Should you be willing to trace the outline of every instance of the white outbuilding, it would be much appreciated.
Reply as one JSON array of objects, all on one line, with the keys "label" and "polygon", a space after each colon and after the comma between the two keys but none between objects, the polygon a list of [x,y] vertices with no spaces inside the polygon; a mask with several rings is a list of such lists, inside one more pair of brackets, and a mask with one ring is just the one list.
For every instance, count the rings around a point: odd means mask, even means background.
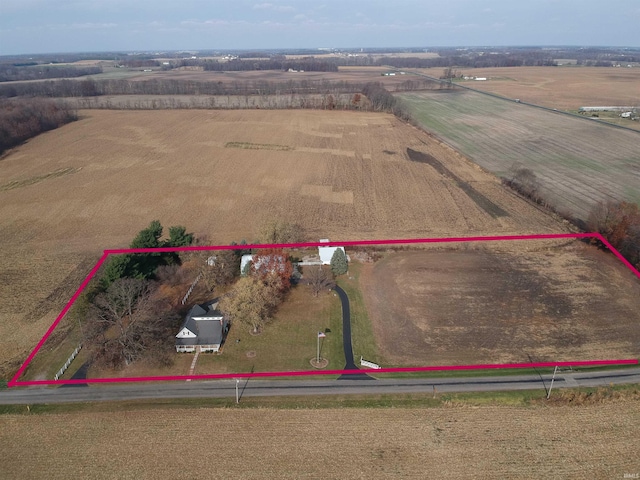
[{"label": "white outbuilding", "polygon": [[[318,247],[320,259],[323,265],[330,265],[331,261],[333,255],[337,249],[341,249],[344,253],[344,247],[340,246],[329,246],[325,247]],[[319,241],[322,243],[328,243],[330,239],[320,239]]]}]

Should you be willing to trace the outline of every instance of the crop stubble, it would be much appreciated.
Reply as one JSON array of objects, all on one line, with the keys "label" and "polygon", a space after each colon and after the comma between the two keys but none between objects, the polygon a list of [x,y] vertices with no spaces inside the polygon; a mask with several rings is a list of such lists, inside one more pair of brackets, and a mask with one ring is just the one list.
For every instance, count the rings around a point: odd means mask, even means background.
[{"label": "crop stubble", "polygon": [[[517,98],[530,103],[566,110],[577,110],[582,106],[640,106],[640,68],[566,67],[562,68],[540,67],[501,67],[495,68],[463,69],[464,74],[488,78],[488,81],[470,81],[463,84],[476,89],[494,93],[513,99]],[[630,120],[627,125],[635,125]],[[429,75],[429,70],[423,71]]]},{"label": "crop stubble", "polygon": [[430,409],[329,409],[325,410],[223,409],[187,409],[125,410],[116,415],[108,412],[38,415],[4,415],[0,417],[0,457],[5,478],[68,478],[69,471],[82,472],[83,478],[157,478],[199,473],[211,478],[282,478],[321,477],[337,478],[424,477],[523,478],[560,477],[622,478],[623,473],[637,473],[638,465],[632,430],[640,421],[637,401],[623,401],[577,407],[461,407]]}]

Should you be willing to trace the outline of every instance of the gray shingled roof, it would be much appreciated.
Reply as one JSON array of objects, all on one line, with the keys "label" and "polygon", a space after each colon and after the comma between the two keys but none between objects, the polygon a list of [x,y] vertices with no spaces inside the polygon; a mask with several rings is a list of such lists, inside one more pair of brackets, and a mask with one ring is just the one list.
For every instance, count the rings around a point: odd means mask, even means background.
[{"label": "gray shingled roof", "polygon": [[195,338],[176,338],[175,344],[188,346],[193,345],[204,345],[221,344],[227,323],[226,319],[199,319],[199,317],[209,316],[223,317],[222,313],[216,310],[207,310],[201,305],[195,305],[189,312],[186,317],[185,321],[181,327],[180,331],[185,327],[198,336]]}]

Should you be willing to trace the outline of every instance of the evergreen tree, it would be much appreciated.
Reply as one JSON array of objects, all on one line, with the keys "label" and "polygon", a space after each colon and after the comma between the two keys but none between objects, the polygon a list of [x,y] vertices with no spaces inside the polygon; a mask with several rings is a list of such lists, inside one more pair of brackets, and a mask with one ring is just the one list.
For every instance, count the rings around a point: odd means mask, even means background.
[{"label": "evergreen tree", "polygon": [[330,264],[331,270],[335,276],[341,275],[347,273],[348,269],[348,265],[346,255],[342,248],[337,248],[334,253],[331,260]]},{"label": "evergreen tree", "polygon": [[173,226],[169,228],[169,239],[166,246],[177,247],[188,246],[192,244],[194,239],[192,233],[186,233],[186,228],[182,226]]}]

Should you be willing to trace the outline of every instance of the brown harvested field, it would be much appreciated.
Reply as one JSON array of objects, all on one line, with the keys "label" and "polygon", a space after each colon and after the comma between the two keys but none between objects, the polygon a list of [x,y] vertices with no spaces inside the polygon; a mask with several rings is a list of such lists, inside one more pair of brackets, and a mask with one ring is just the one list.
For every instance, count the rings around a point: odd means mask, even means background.
[{"label": "brown harvested field", "polygon": [[215,82],[221,82],[226,84],[264,82],[280,83],[308,81],[313,82],[319,81],[342,82],[342,81],[357,84],[364,84],[370,82],[381,82],[388,88],[392,89],[397,85],[410,79],[416,79],[408,75],[382,76],[383,73],[392,71],[388,68],[374,66],[376,67],[339,67],[339,72],[317,72],[313,71],[297,72],[289,72],[274,70],[230,71],[226,72],[204,71],[200,68],[179,70],[147,72],[129,77],[130,81],[147,81],[151,79],[164,79],[188,81]]},{"label": "brown harvested field", "polygon": [[[462,85],[512,98],[518,98],[526,102],[564,110],[577,110],[582,106],[640,106],[640,68],[568,67],[503,67],[505,68],[461,69],[465,76],[487,77],[487,81],[465,81]],[[434,72],[426,69],[425,73]]]},{"label": "brown harvested field", "polygon": [[415,365],[470,364],[639,358],[640,354],[640,281],[614,257],[577,241],[562,245],[518,240],[507,245],[501,242],[459,244],[458,248],[435,251],[408,251],[389,254],[375,264],[365,265],[360,278],[365,300],[380,352],[391,365]]},{"label": "brown harvested field", "polygon": [[210,478],[355,478],[623,478],[624,474],[636,474],[640,471],[635,440],[640,420],[640,409],[635,399],[580,406],[405,408],[363,409],[278,410],[269,408],[241,410],[226,408],[128,410],[66,413],[34,415],[0,415],[0,461],[3,479],[68,478],[71,472],[81,473],[82,478],[184,478],[198,475]]},{"label": "brown harvested field", "polygon": [[[82,111],[81,120],[35,138],[9,153],[0,162],[0,211],[1,245],[0,324],[1,362],[23,358],[37,342],[104,248],[126,247],[136,233],[157,218],[166,226],[180,224],[218,244],[253,238],[263,221],[277,217],[304,225],[310,239],[326,238],[345,240],[462,235],[557,232],[567,227],[502,188],[499,181],[431,137],[385,114],[311,111],[172,111],[152,112]],[[424,160],[436,159],[449,170],[438,170]],[[408,157],[407,148],[415,152],[413,162]]]}]

